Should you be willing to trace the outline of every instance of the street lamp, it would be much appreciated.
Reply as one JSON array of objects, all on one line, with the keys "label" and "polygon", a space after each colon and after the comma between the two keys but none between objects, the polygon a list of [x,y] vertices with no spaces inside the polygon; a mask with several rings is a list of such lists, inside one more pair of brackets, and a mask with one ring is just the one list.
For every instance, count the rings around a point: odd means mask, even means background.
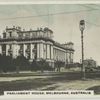
[{"label": "street lamp", "polygon": [[85,72],[84,59],[84,49],[83,36],[83,32],[85,28],[85,22],[86,21],[82,20],[81,19],[79,27],[81,32],[81,39],[82,51],[82,69],[81,67],[82,74],[82,78],[85,79]]}]

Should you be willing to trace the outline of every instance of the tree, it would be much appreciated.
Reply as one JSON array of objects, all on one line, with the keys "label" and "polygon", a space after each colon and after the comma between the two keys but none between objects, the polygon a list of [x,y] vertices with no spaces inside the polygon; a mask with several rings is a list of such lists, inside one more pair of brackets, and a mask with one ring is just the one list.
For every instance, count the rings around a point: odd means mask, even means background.
[{"label": "tree", "polygon": [[1,55],[0,56],[0,70],[4,72],[13,71],[15,70],[15,67],[13,65],[13,58],[11,56]]},{"label": "tree", "polygon": [[53,70],[53,69],[49,64],[49,63],[45,61],[47,60],[42,59],[39,61],[38,62],[39,67],[42,73],[43,72],[45,71],[43,70],[51,71],[49,70]]},{"label": "tree", "polygon": [[3,66],[2,63],[3,65],[2,60],[2,55],[0,53],[0,72],[4,71],[3,70]]},{"label": "tree", "polygon": [[57,71],[60,72],[61,67],[63,67],[65,63],[61,61],[55,61],[55,68],[57,68]]},{"label": "tree", "polygon": [[40,68],[37,61],[35,60],[33,60],[31,64],[31,71],[36,71],[40,70]]},{"label": "tree", "polygon": [[50,71],[54,69],[50,66],[49,66],[48,62],[45,61],[47,60],[41,59],[40,60],[40,61],[33,60],[32,64],[31,65],[31,70],[36,71],[41,70],[39,71],[44,72],[44,70],[46,70]]},{"label": "tree", "polygon": [[41,72],[45,72],[44,71],[46,65],[46,61],[44,59],[40,59],[42,60],[38,61],[39,69],[40,67]]},{"label": "tree", "polygon": [[16,72],[19,73],[19,70],[29,70],[30,68],[30,64],[28,59],[25,59],[27,58],[22,55],[18,56],[14,61],[14,63],[16,67]]}]

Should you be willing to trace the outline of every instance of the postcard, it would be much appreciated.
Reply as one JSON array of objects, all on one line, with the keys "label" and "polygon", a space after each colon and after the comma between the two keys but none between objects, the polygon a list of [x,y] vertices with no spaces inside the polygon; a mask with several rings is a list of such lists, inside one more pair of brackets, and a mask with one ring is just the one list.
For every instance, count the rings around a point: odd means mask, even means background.
[{"label": "postcard", "polygon": [[100,38],[99,40],[100,34],[100,4],[92,3],[62,3],[42,3],[38,4],[34,3],[25,4],[21,3],[16,3],[12,4],[0,4],[0,97],[12,98],[13,97],[20,98],[18,97],[25,98],[69,98],[82,97],[80,98],[93,97],[100,97],[100,57],[99,53],[100,49]]}]

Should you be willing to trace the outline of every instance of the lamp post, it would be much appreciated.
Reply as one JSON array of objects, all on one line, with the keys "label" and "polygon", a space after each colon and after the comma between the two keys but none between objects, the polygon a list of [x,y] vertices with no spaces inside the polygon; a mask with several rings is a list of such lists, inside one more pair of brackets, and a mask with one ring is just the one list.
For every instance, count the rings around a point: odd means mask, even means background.
[{"label": "lamp post", "polygon": [[80,26],[81,36],[81,40],[82,52],[82,69],[81,67],[82,75],[82,79],[85,79],[85,72],[84,59],[84,47],[83,36],[83,32],[85,28],[85,22],[86,21],[82,20],[80,22],[79,28]]}]

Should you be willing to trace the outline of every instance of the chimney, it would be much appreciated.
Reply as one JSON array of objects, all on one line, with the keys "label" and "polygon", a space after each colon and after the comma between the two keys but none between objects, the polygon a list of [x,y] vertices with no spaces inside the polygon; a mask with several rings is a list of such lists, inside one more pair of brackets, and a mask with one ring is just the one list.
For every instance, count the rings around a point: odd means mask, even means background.
[{"label": "chimney", "polygon": [[8,26],[6,26],[6,29],[8,29]]}]

